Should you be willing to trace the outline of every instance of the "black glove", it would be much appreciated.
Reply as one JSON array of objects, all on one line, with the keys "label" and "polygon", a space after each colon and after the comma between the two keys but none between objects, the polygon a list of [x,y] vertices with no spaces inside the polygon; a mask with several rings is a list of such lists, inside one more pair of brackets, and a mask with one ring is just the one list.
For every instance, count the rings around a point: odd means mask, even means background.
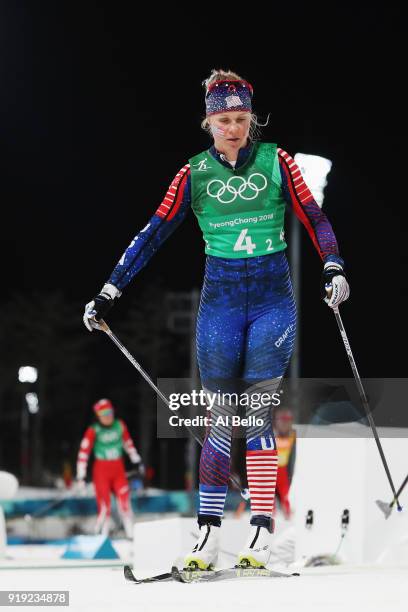
[{"label": "black glove", "polygon": [[145,468],[144,464],[141,461],[135,464],[134,465],[134,466],[138,476],[142,479],[145,475]]},{"label": "black glove", "polygon": [[113,305],[115,297],[119,297],[122,293],[114,286],[106,283],[100,293],[90,302],[86,304],[83,319],[85,325],[88,330],[92,332],[93,328],[92,321],[98,321],[106,316],[106,315]]}]

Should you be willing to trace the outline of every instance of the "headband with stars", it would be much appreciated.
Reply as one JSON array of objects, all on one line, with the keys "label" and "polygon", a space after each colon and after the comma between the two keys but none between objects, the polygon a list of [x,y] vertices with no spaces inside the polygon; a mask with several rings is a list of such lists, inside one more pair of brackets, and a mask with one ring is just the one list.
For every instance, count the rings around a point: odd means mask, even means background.
[{"label": "headband with stars", "polygon": [[252,112],[252,106],[251,101],[253,94],[253,88],[251,84],[243,80],[231,80],[222,80],[216,81],[209,86],[205,99],[206,107],[206,115],[207,117],[220,113],[232,111],[245,111]]}]

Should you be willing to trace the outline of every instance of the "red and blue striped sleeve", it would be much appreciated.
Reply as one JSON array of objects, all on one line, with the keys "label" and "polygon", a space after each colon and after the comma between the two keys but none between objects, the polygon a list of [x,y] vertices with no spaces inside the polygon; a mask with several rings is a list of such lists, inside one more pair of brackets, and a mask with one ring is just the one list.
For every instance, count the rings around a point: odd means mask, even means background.
[{"label": "red and blue striped sleeve", "polygon": [[310,190],[305,182],[298,166],[292,157],[285,151],[278,147],[278,156],[282,181],[282,187],[283,195],[287,203],[292,207],[294,212],[305,227],[319,255],[324,262],[330,261],[338,263],[344,267],[344,262],[340,256],[336,239],[332,227],[325,214],[316,202]]},{"label": "red and blue striped sleeve", "polygon": [[138,272],[147,264],[150,259],[185,218],[191,205],[190,164],[185,164],[176,175],[170,185],[161,204],[147,224],[134,238],[122,256],[112,273],[108,282],[121,290],[125,287]]}]

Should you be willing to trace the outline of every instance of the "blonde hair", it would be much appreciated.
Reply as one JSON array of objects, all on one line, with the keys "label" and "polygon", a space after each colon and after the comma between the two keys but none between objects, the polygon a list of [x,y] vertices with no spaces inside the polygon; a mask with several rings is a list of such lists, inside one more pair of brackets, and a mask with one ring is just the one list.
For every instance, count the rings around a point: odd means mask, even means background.
[{"label": "blonde hair", "polygon": [[[210,76],[202,82],[202,84],[207,93],[211,85],[215,82],[221,80],[244,80],[240,75],[230,70],[216,69],[212,69]],[[249,138],[253,141],[260,137],[260,132],[259,128],[262,124],[259,123],[257,115],[251,112],[250,117]],[[211,133],[209,118],[205,117],[201,123],[201,128],[212,136],[212,131]]]},{"label": "blonde hair", "polygon": [[206,88],[206,93],[211,85],[215,82],[221,80],[245,80],[235,72],[228,70],[226,71],[222,69],[212,69],[210,76],[201,83]]}]

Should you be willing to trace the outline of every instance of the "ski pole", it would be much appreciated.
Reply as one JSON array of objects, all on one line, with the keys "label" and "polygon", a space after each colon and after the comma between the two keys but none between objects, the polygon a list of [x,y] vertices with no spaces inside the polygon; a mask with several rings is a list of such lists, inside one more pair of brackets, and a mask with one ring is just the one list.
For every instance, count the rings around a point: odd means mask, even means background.
[{"label": "ski pole", "polygon": [[36,511],[32,513],[26,513],[24,516],[24,521],[28,522],[41,517],[47,514],[48,512],[64,502],[67,498],[67,494],[65,492],[63,495],[52,501],[47,503],[46,505],[40,508]]},{"label": "ski pole", "polygon": [[131,478],[140,477],[140,471],[137,469],[133,469],[126,472],[125,471],[126,478],[131,479]]},{"label": "ski pole", "polygon": [[398,494],[395,489],[394,485],[379,437],[375,423],[371,413],[367,397],[352,353],[350,345],[341,317],[338,307],[334,307],[333,310],[340,332],[350,363],[356,383],[365,411],[373,433],[377,446],[393,495],[393,503],[396,502],[398,511],[403,510],[398,499]]},{"label": "ski pole", "polygon": [[69,489],[65,491],[55,499],[49,502],[44,506],[41,507],[36,511],[32,513],[26,513],[24,516],[24,520],[28,522],[32,521],[34,519],[40,518],[45,515],[50,511],[74,496],[74,491]]},{"label": "ski pole", "polygon": [[[386,519],[390,516],[393,507],[395,503],[395,497],[390,503],[384,502],[380,500],[376,500],[376,503],[378,507],[382,510],[384,514]],[[397,492],[398,493],[396,495],[398,499],[399,497],[406,485],[408,481],[408,475],[407,475]]]},{"label": "ski pole", "polygon": [[[105,332],[112,341],[120,350],[138,371],[165,404],[171,411],[170,403],[167,397],[163,394],[150,377],[112,331],[102,318],[98,321],[90,319],[92,327]],[[239,482],[233,476],[229,476],[231,482],[241,491],[241,495],[245,500],[249,499],[249,490],[245,488],[241,489]],[[188,430],[191,435],[202,448],[203,445],[203,440],[194,432],[192,428],[183,422],[184,427]]]}]

